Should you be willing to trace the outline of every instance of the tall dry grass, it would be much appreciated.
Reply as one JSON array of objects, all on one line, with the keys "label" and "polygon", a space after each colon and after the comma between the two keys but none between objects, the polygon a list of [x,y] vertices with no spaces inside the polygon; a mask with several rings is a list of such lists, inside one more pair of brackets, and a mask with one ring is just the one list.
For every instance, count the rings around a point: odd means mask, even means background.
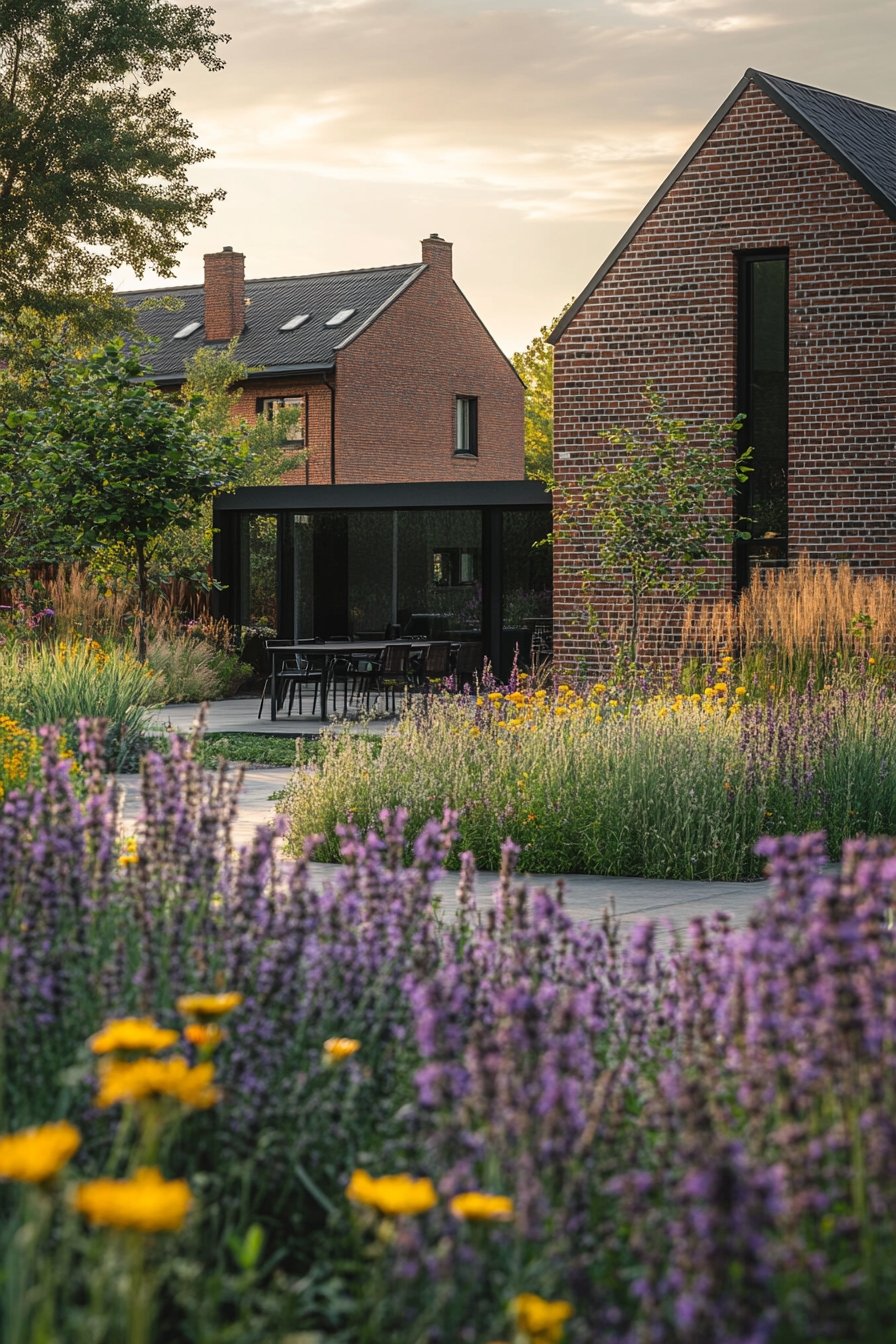
[{"label": "tall dry grass", "polygon": [[846,562],[835,567],[801,558],[789,569],[759,571],[737,601],[698,602],[685,609],[681,643],[682,663],[691,658],[710,666],[726,652],[733,653],[743,667],[758,674],[760,669],[778,684],[821,683],[833,674],[865,667],[870,658],[889,662],[896,658],[896,583],[885,576],[855,573]]}]

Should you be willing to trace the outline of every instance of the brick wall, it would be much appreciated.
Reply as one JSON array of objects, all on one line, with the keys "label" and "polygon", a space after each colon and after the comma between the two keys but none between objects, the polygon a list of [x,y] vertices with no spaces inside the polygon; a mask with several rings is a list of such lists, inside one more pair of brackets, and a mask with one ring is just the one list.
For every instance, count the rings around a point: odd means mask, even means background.
[{"label": "brick wall", "polygon": [[[896,574],[896,226],[852,178],[753,85],[748,87],[567,328],[555,350],[555,471],[561,487],[572,491],[602,446],[598,432],[612,425],[643,423],[642,386],[652,377],[675,414],[698,425],[708,418],[728,420],[736,413],[736,285],[738,252],[770,248],[788,248],[790,283],[789,522],[790,555],[849,562],[859,569]],[[614,631],[618,634],[624,616],[617,589],[607,584],[592,605],[607,641],[588,628],[579,570],[594,561],[594,543],[586,533],[555,548],[555,650],[564,669],[597,674],[605,670]],[[667,657],[678,648],[679,611],[660,598],[647,613],[647,654]],[[724,596],[732,592],[731,556],[721,554],[712,574]]]},{"label": "brick wall", "polygon": [[[523,436],[523,389],[519,379],[453,281],[442,244],[425,272],[364,332],[337,356],[337,483],[521,479],[524,475]],[[478,459],[454,457],[454,408],[456,395],[478,397]]]},{"label": "brick wall", "polygon": [[256,406],[259,398],[307,396],[306,436],[307,452],[307,463],[285,473],[281,484],[330,484],[330,427],[331,423],[330,390],[319,376],[293,377],[277,379],[259,379],[243,385],[234,413],[252,420],[256,413]]}]

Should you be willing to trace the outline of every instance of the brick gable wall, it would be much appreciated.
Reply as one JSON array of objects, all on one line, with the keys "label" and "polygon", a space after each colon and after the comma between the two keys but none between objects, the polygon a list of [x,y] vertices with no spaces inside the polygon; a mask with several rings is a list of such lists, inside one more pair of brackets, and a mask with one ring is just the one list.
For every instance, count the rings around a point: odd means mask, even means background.
[{"label": "brick gable wall", "polygon": [[[562,490],[573,491],[601,446],[598,433],[615,424],[643,424],[642,387],[653,378],[673,413],[697,426],[707,419],[729,420],[736,412],[736,293],[738,252],[771,248],[788,248],[790,269],[789,554],[834,561],[845,559],[860,569],[896,574],[896,225],[853,179],[754,85],[748,87],[573,320],[555,349],[555,473]],[[607,584],[586,604],[579,573],[596,562],[593,537],[584,533],[555,547],[555,654],[566,671],[604,672],[624,615],[617,590]],[[678,649],[680,612],[658,598],[648,611],[647,654],[667,659]],[[720,555],[711,575],[723,596],[732,592],[731,556]],[[595,615],[604,640],[588,623]]]},{"label": "brick gable wall", "polygon": [[[446,265],[430,265],[367,330],[337,356],[337,479],[338,483],[521,479],[524,475],[523,438],[523,388],[518,378],[453,281]],[[478,397],[478,459],[453,456],[455,395]]]}]

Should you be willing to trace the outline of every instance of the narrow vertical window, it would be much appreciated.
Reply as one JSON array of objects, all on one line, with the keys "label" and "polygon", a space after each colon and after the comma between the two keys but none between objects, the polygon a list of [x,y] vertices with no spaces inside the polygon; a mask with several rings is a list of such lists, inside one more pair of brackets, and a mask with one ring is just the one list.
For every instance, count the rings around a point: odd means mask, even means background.
[{"label": "narrow vertical window", "polygon": [[478,398],[467,396],[457,396],[455,400],[455,428],[454,451],[455,455],[469,456],[478,457]]},{"label": "narrow vertical window", "polygon": [[750,521],[743,526],[751,533],[748,540],[738,543],[736,558],[736,584],[739,589],[748,585],[753,568],[787,564],[788,509],[787,504],[788,448],[788,263],[786,253],[744,254],[740,259],[739,294],[739,349],[738,410],[746,414],[741,444],[753,446],[752,470],[738,498],[738,511]]}]

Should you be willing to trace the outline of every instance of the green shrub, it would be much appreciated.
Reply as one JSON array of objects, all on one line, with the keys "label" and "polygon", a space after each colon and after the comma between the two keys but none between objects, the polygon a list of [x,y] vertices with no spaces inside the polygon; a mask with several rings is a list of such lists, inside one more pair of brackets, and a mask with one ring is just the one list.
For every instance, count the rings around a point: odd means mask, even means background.
[{"label": "green shrub", "polygon": [[130,769],[136,764],[148,730],[148,708],[163,703],[162,685],[148,666],[142,665],[128,652],[114,647],[108,651],[92,640],[40,644],[22,643],[13,648],[0,650],[0,696],[12,692],[0,702],[0,710],[30,727],[58,723],[69,742],[78,743],[78,721],[87,717],[107,721],[106,763],[113,769]]}]

